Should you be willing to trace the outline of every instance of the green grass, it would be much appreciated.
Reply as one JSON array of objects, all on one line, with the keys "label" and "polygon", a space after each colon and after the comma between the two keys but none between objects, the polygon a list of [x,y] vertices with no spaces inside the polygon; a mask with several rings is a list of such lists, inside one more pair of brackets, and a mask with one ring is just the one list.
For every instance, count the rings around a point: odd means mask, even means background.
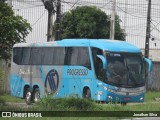
[{"label": "green grass", "polygon": [[108,105],[104,105],[103,109],[106,111],[160,111],[160,102],[158,103],[148,103],[144,104],[138,103],[140,104],[134,104],[130,105],[122,106],[118,104],[116,105],[117,104]]},{"label": "green grass", "polygon": [[[150,91],[151,92],[147,92],[145,96],[145,102],[143,103],[133,104],[129,104],[125,106],[121,106],[120,104],[110,104],[112,103],[106,104],[99,104],[94,101],[85,99],[81,99],[77,97],[63,98],[57,99],[53,99],[50,97],[46,97],[42,99],[36,104],[32,105],[34,106],[30,108],[22,108],[6,106],[0,106],[0,109],[3,110],[16,110],[25,111],[23,110],[30,111],[69,111],[159,111],[160,109],[160,103],[159,99],[156,98],[160,98],[160,92],[156,92]],[[19,103],[24,102],[24,100],[19,98],[14,97],[9,95],[2,95],[4,96],[0,96],[0,102],[16,102],[14,103],[21,102]]]},{"label": "green grass", "polygon": [[24,99],[19,98],[12,96],[8,94],[3,94],[5,95],[0,95],[0,101],[1,103],[8,102],[20,103],[24,102]]},{"label": "green grass", "polygon": [[38,108],[37,109],[41,110],[58,111],[91,111],[104,110],[100,107],[102,106],[100,106],[93,101],[92,100],[77,98],[79,97],[73,97],[65,98],[53,99],[49,97],[47,97],[42,99],[34,106]]},{"label": "green grass", "polygon": [[58,111],[63,111],[61,110],[68,111],[74,111],[78,110],[87,111],[159,111],[160,109],[160,101],[155,101],[155,97],[157,97],[157,94],[160,94],[156,92],[148,92],[145,98],[147,102],[142,103],[130,104],[129,104],[125,106],[121,106],[121,104],[110,104],[112,103],[106,104],[99,104],[93,101],[84,99],[76,98],[71,98],[55,99],[47,98],[43,99],[38,103],[38,107],[37,109],[41,110]]},{"label": "green grass", "polygon": [[160,101],[160,91],[156,92],[152,91],[147,91],[146,95],[145,96],[145,102],[149,102]]}]

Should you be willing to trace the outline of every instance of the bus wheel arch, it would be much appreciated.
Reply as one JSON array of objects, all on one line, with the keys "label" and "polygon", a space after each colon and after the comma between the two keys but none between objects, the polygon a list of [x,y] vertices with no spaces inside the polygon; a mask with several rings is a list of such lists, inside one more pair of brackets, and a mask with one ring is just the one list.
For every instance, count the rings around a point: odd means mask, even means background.
[{"label": "bus wheel arch", "polygon": [[39,98],[40,100],[40,93],[39,86],[38,85],[34,85],[33,87],[33,91],[32,98],[33,102],[36,102],[34,103],[38,102]]},{"label": "bus wheel arch", "polygon": [[83,89],[83,92],[82,97],[84,98],[91,99],[91,91],[89,87],[87,86],[86,85]]},{"label": "bus wheel arch", "polygon": [[29,85],[25,85],[23,91],[23,97],[25,100],[25,96],[27,89],[31,88],[30,87]]}]

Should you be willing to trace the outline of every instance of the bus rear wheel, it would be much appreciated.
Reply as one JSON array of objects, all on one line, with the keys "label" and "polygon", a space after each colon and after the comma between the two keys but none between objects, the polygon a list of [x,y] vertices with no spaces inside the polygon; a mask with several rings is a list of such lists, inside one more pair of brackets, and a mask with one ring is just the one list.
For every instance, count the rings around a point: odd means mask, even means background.
[{"label": "bus rear wheel", "polygon": [[85,89],[84,88],[83,94],[83,98],[91,99],[91,92],[89,88]]},{"label": "bus rear wheel", "polygon": [[25,92],[25,101],[27,105],[31,105],[32,103],[32,98],[31,100],[32,94],[32,93],[29,87]]},{"label": "bus rear wheel", "polygon": [[39,88],[35,88],[33,94],[33,102],[36,102],[34,103],[38,102],[38,101],[40,98],[40,93]]}]

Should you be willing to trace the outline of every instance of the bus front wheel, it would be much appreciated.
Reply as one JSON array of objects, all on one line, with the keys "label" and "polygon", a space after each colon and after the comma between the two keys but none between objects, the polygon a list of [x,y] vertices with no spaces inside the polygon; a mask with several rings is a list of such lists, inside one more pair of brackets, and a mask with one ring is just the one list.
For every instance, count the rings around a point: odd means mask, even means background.
[{"label": "bus front wheel", "polygon": [[28,88],[25,93],[25,101],[27,105],[31,105],[32,104],[32,100],[31,99],[32,93],[30,89],[31,88]]},{"label": "bus front wheel", "polygon": [[38,101],[40,98],[40,93],[39,88],[35,88],[33,94],[33,102],[36,102],[34,103],[38,102]]},{"label": "bus front wheel", "polygon": [[122,102],[121,104],[122,106],[126,106],[128,104],[126,102]]},{"label": "bus front wheel", "polygon": [[85,89],[84,88],[83,94],[83,98],[91,99],[91,92],[89,88]]}]

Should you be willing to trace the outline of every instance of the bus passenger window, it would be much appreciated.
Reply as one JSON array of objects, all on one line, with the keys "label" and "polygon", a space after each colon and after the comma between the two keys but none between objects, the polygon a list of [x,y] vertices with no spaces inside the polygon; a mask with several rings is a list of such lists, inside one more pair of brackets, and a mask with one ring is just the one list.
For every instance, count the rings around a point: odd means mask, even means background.
[{"label": "bus passenger window", "polygon": [[66,57],[67,65],[71,65],[84,66],[90,69],[91,68],[89,56],[89,52],[87,47],[71,47],[67,48],[67,53]]},{"label": "bus passenger window", "polygon": [[59,65],[64,65],[65,63],[65,49],[66,48],[63,47],[59,48],[59,54],[58,52],[59,56]]},{"label": "bus passenger window", "polygon": [[91,68],[90,63],[89,53],[88,48],[79,48],[79,52],[78,55],[79,53],[78,58],[78,64],[81,65],[85,66],[86,67]]},{"label": "bus passenger window", "polygon": [[64,65],[65,59],[65,48],[63,47],[55,47],[53,53],[52,52],[53,56],[53,65]]},{"label": "bus passenger window", "polygon": [[70,65],[77,65],[78,53],[78,48],[74,48],[70,49],[71,58],[70,59]]},{"label": "bus passenger window", "polygon": [[46,48],[48,47],[44,48],[43,47],[42,58],[42,65],[64,65],[65,57],[65,48],[63,47],[53,47],[55,48],[51,47]]},{"label": "bus passenger window", "polygon": [[31,52],[30,63],[32,65],[38,65],[43,63],[41,61],[42,49],[38,48],[31,48]]},{"label": "bus passenger window", "polygon": [[44,48],[46,47],[42,48],[42,65],[51,65],[53,61],[53,48],[50,47],[46,48],[48,47]]},{"label": "bus passenger window", "polygon": [[29,64],[30,54],[30,48],[26,47],[23,47],[22,49],[23,53],[22,56],[22,60],[21,64],[24,65],[28,65]]},{"label": "bus passenger window", "polygon": [[15,47],[13,50],[13,62],[19,65],[21,64],[22,56],[22,48],[20,47]]}]

